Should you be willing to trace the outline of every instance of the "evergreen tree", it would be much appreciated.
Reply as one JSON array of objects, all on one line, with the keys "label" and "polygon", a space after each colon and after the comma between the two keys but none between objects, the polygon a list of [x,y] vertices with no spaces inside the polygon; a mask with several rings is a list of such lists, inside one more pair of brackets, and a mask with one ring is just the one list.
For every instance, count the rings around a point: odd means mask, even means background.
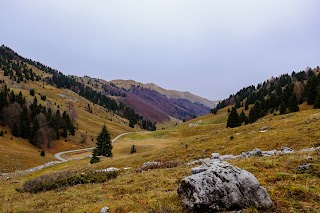
[{"label": "evergreen tree", "polygon": [[247,100],[245,103],[245,110],[248,110],[249,109],[249,105]]},{"label": "evergreen tree", "polygon": [[299,110],[299,108],[297,98],[295,94],[293,93],[289,100],[288,107],[290,112],[298,112]]},{"label": "evergreen tree", "polygon": [[97,156],[101,156],[112,157],[112,144],[111,140],[110,135],[105,125],[102,128],[102,129],[98,136],[96,146],[96,154]]},{"label": "evergreen tree", "polygon": [[305,94],[307,103],[310,105],[314,104],[315,102],[316,97],[317,93],[317,84],[318,86],[317,78],[314,76],[310,76],[308,80],[305,87]]},{"label": "evergreen tree", "polygon": [[35,91],[36,90],[32,89],[29,91],[31,96],[34,96],[35,95]]},{"label": "evergreen tree", "polygon": [[17,123],[14,123],[13,127],[12,128],[12,135],[16,137],[19,137],[20,136],[20,132],[19,127]]},{"label": "evergreen tree", "polygon": [[97,157],[97,153],[98,151],[96,147],[93,151],[92,157],[90,161],[91,164],[97,163],[101,160]]},{"label": "evergreen tree", "polygon": [[253,123],[260,118],[261,112],[261,106],[259,101],[256,101],[255,105],[253,106],[255,107],[252,107],[249,113],[249,122],[252,123]]},{"label": "evergreen tree", "polygon": [[235,108],[240,108],[241,106],[241,104],[239,100],[237,100],[235,104]]},{"label": "evergreen tree", "polygon": [[286,104],[283,102],[282,102],[279,107],[280,114],[285,114],[286,112],[286,108],[287,110]]},{"label": "evergreen tree", "polygon": [[30,137],[30,129],[31,123],[30,121],[28,108],[25,106],[24,106],[21,114],[20,117],[21,124],[20,125],[20,135],[21,137],[26,139]]},{"label": "evergreen tree", "polygon": [[132,145],[131,151],[131,155],[132,154],[137,152],[135,145]]},{"label": "evergreen tree", "polygon": [[227,129],[228,127],[232,128],[237,127],[241,125],[239,116],[237,112],[235,107],[232,107],[230,114],[229,113],[227,124]]},{"label": "evergreen tree", "polygon": [[314,107],[315,108],[319,109],[320,107],[320,90],[318,90],[318,91],[315,102]]},{"label": "evergreen tree", "polygon": [[241,123],[245,122],[246,118],[246,116],[243,110],[242,109],[242,113],[241,111],[239,118],[240,122]]},{"label": "evergreen tree", "polygon": [[217,114],[218,111],[217,108],[213,108],[211,111],[211,113],[216,114]]}]

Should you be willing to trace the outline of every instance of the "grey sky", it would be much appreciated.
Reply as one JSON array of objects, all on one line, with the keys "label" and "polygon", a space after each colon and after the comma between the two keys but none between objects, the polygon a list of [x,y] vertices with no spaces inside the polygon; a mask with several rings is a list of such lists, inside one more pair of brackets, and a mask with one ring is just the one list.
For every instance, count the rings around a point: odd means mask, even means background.
[{"label": "grey sky", "polygon": [[223,99],[245,86],[254,85],[268,78],[284,73],[303,70],[307,66],[314,67],[320,64],[320,20],[319,15],[320,1],[316,0],[175,0],[68,0],[12,0],[8,1],[0,0],[0,17],[1,23],[0,42],[12,48],[23,56],[39,61],[61,71],[66,74],[87,75],[108,80],[119,79],[133,79],[144,83],[153,82],[165,88],[192,92],[212,100]]}]

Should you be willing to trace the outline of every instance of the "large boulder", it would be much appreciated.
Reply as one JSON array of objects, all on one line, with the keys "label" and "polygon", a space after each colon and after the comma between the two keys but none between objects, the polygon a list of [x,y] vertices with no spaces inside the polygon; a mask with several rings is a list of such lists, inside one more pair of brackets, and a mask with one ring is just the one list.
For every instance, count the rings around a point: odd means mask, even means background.
[{"label": "large boulder", "polygon": [[196,168],[192,169],[192,175],[183,179],[178,188],[178,193],[182,198],[185,205],[191,210],[195,212],[213,212],[225,210],[240,210],[249,207],[254,206],[259,209],[266,209],[272,207],[272,202],[269,195],[263,187],[261,187],[257,179],[251,173],[231,165],[226,162],[218,160],[210,160],[212,161]]}]

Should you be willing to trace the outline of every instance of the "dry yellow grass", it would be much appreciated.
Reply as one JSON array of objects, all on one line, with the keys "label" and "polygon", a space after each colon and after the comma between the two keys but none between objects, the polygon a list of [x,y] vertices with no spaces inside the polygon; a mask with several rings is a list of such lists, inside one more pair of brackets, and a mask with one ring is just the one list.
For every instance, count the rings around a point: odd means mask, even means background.
[{"label": "dry yellow grass", "polygon": [[[36,212],[50,211],[67,212],[97,212],[104,206],[109,206],[113,212],[146,212],[150,211],[161,212],[183,212],[182,204],[176,192],[179,180],[190,174],[191,167],[183,163],[196,159],[209,157],[212,152],[218,152],[222,154],[239,154],[243,151],[249,151],[255,148],[263,150],[279,149],[284,146],[288,146],[296,150],[314,145],[319,143],[320,135],[318,128],[320,124],[320,110],[309,109],[301,112],[284,115],[269,115],[259,120],[254,124],[232,129],[226,129],[226,110],[219,111],[217,115],[208,115],[189,122],[184,123],[175,128],[153,132],[144,132],[125,136],[113,144],[114,158],[103,158],[101,162],[93,165],[89,165],[89,159],[69,162],[51,167],[25,176],[17,176],[12,178],[20,180],[20,184],[11,184],[3,179],[0,180],[0,186],[2,190],[0,197],[0,205],[4,212],[19,212],[23,211]],[[320,156],[315,152],[309,153],[297,153],[293,155],[278,156],[267,158],[254,158],[234,160],[229,162],[253,173],[270,194],[276,206],[268,212],[316,212],[320,207],[320,196],[319,171],[315,171],[305,174],[298,174],[294,168],[306,162],[312,163],[316,170],[320,168]],[[122,169],[120,175],[115,179],[103,184],[85,185],[80,185],[61,191],[51,191],[37,194],[19,193],[14,189],[22,184],[24,180],[60,170],[67,170],[100,169],[109,167],[116,167]],[[134,171],[147,161],[174,161],[182,163],[177,167],[168,169],[156,169],[140,173]],[[258,129],[264,126],[272,127],[268,132],[260,133]],[[199,127],[188,127],[189,123],[194,123],[200,120],[203,120]],[[131,145],[136,145],[138,153],[130,154]],[[312,160],[306,160],[306,156],[311,156]],[[247,212],[253,211],[255,209],[248,209]],[[130,170],[123,169],[131,166]],[[21,204],[20,199],[26,201]]]},{"label": "dry yellow grass", "polygon": [[[94,146],[96,137],[100,131],[103,124],[106,124],[112,138],[124,132],[136,131],[128,126],[128,121],[110,112],[106,112],[106,110],[100,106],[93,104],[72,91],[64,89],[58,89],[44,82],[30,81],[27,83],[21,82],[19,84],[11,80],[0,71],[0,79],[5,81],[9,88],[17,94],[21,91],[26,98],[27,102],[33,102],[34,97],[29,95],[30,89],[34,89],[39,104],[50,108],[54,111],[58,109],[62,112],[66,110],[68,112],[71,103],[78,114],[75,125],[78,129],[75,136],[70,136],[65,140],[56,141],[52,149],[49,150],[45,149],[46,153],[46,157],[40,157],[39,150],[31,145],[27,140],[13,137],[12,141],[9,134],[4,137],[0,137],[0,162],[4,162],[0,166],[0,173],[7,172],[12,172],[18,170],[25,169],[43,164],[50,161],[55,160],[52,153],[84,147],[90,147]],[[45,77],[50,75],[43,72],[34,67],[30,66],[37,74]],[[93,109],[93,113],[87,112],[86,108],[89,103]],[[42,101],[39,94],[47,96],[47,101]],[[83,141],[83,137],[87,137],[85,143],[80,143]],[[0,129],[5,129],[5,127],[0,127]]]}]

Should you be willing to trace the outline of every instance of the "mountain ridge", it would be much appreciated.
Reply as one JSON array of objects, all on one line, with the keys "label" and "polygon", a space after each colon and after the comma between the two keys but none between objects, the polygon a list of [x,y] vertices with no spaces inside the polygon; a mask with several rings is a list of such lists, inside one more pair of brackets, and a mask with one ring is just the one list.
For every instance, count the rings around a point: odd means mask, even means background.
[{"label": "mountain ridge", "polygon": [[121,87],[125,89],[131,89],[133,85],[134,86],[141,86],[158,92],[161,94],[165,95],[170,98],[180,99],[178,98],[189,100],[190,102],[197,103],[197,102],[206,106],[210,108],[214,108],[217,104],[220,101],[213,101],[194,94],[188,91],[181,91],[170,89],[166,89],[154,83],[143,83],[130,79],[126,80],[120,79],[110,80],[109,82]]}]

